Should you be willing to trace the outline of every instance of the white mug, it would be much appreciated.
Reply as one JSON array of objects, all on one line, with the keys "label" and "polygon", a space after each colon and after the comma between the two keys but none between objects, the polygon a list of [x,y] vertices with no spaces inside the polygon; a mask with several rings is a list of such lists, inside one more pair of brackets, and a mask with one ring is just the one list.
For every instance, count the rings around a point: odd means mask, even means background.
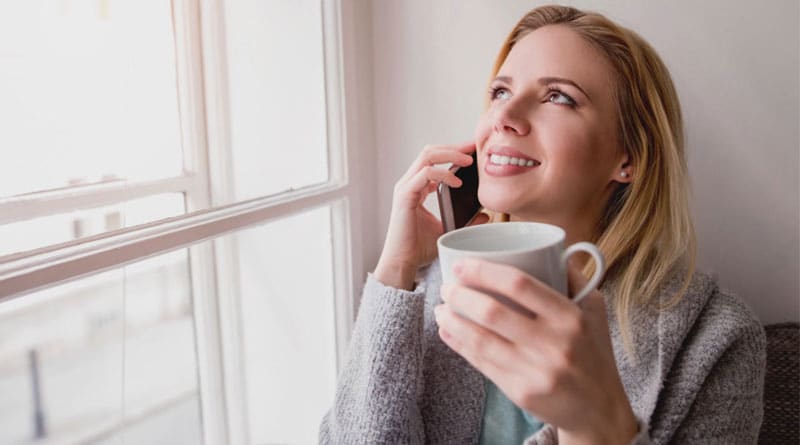
[{"label": "white mug", "polygon": [[[572,300],[575,304],[590,293],[601,282],[605,269],[605,261],[600,251],[594,244],[587,242],[578,242],[564,249],[565,231],[557,226],[543,223],[529,222],[505,222],[485,224],[463,228],[449,232],[439,237],[437,241],[438,250],[443,277],[443,284],[458,283],[453,271],[453,266],[459,259],[469,257],[478,258],[515,267],[538,279],[564,295],[568,295],[567,263],[568,257],[579,250],[588,253],[594,258],[597,267],[594,274],[587,284]],[[505,303],[525,312],[530,312],[504,297],[493,295]]]}]

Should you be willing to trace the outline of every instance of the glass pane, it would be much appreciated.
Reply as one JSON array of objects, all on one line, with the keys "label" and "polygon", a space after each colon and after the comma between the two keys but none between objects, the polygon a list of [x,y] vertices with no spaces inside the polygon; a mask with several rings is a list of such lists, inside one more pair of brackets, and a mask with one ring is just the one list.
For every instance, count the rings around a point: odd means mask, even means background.
[{"label": "glass pane", "polygon": [[193,316],[191,302],[191,285],[187,251],[183,250],[158,256],[126,267],[125,339],[124,414],[123,443],[156,445],[201,444],[200,404]]},{"label": "glass pane", "polygon": [[230,101],[233,178],[233,196],[238,200],[271,194],[327,181],[328,177],[325,83],[321,4],[319,0],[278,1],[224,0],[228,71]]},{"label": "glass pane", "polygon": [[15,299],[0,305],[0,402],[0,443],[17,444],[59,443],[63,444],[95,444],[144,443],[151,444],[202,443],[189,270],[186,251],[178,251]]},{"label": "glass pane", "polygon": [[185,210],[183,194],[174,193],[151,196],[108,206],[48,216],[10,224],[0,225],[0,256],[81,238],[109,231],[183,214]]},{"label": "glass pane", "polygon": [[272,443],[291,444],[316,443],[320,419],[333,401],[336,373],[335,323],[331,239],[330,207],[323,207],[228,236],[234,248],[236,265],[234,279],[240,292],[243,323],[242,332],[251,443],[258,444]]},{"label": "glass pane", "polygon": [[0,121],[3,129],[0,133],[0,197],[83,183],[175,176],[182,172],[182,160],[171,8],[170,2],[157,1],[101,0],[87,1],[40,0],[36,1],[0,1]]},{"label": "glass pane", "polygon": [[21,444],[33,443],[35,439],[63,437],[68,441],[83,438],[90,425],[106,425],[118,422],[122,407],[121,391],[123,340],[123,271],[117,270],[43,291],[0,305],[0,363],[4,364],[0,373],[0,425],[0,443]]}]

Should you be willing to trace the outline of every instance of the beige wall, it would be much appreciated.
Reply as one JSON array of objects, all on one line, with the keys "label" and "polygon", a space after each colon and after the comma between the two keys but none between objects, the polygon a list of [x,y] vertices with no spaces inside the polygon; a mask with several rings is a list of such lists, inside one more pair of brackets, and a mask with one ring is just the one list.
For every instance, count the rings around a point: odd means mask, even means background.
[{"label": "beige wall", "polygon": [[[749,1],[611,1],[571,2],[575,6],[596,10],[637,31],[654,45],[670,68],[680,94],[687,127],[690,167],[694,190],[693,207],[699,238],[700,268],[717,275],[722,286],[743,295],[765,322],[800,320],[800,186],[797,179],[800,166],[799,106],[800,14],[797,0]],[[404,0],[372,2],[372,89],[376,162],[377,200],[373,216],[377,231],[365,254],[367,271],[373,268],[382,247],[389,216],[393,185],[425,144],[470,140],[481,105],[492,60],[507,32],[524,12],[543,2],[527,1],[504,2],[484,0]]]}]

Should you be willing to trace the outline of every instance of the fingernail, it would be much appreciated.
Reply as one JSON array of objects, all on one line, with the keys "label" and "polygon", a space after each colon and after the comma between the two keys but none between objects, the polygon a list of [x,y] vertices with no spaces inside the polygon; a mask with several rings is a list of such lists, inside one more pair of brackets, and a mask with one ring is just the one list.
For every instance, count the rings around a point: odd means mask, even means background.
[{"label": "fingernail", "polygon": [[445,343],[453,350],[457,351],[461,348],[461,344],[447,331],[441,328],[440,327],[439,332],[440,336]]}]

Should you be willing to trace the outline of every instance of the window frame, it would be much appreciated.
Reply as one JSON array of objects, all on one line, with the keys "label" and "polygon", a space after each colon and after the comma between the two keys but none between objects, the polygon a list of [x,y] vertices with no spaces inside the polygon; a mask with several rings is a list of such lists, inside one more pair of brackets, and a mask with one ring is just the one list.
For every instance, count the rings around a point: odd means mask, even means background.
[{"label": "window frame", "polygon": [[164,192],[182,192],[186,196],[187,214],[7,256],[0,257],[0,303],[32,293],[178,249],[189,248],[204,443],[249,443],[242,350],[240,306],[236,292],[223,297],[221,289],[236,289],[232,271],[236,270],[234,246],[221,236],[321,206],[331,206],[337,372],[344,360],[365,271],[362,247],[352,234],[364,235],[369,249],[372,236],[370,220],[364,216],[365,201],[369,200],[368,172],[360,173],[364,163],[375,166],[371,149],[371,114],[365,107],[364,78],[370,94],[369,50],[359,46],[357,35],[364,32],[357,20],[369,15],[370,8],[339,0],[321,0],[323,36],[329,181],[284,193],[223,205],[230,197],[224,184],[231,183],[230,135],[222,0],[172,0],[185,174],[178,177],[131,183],[104,183],[48,191],[0,200],[0,224],[45,215],[110,204]]}]

